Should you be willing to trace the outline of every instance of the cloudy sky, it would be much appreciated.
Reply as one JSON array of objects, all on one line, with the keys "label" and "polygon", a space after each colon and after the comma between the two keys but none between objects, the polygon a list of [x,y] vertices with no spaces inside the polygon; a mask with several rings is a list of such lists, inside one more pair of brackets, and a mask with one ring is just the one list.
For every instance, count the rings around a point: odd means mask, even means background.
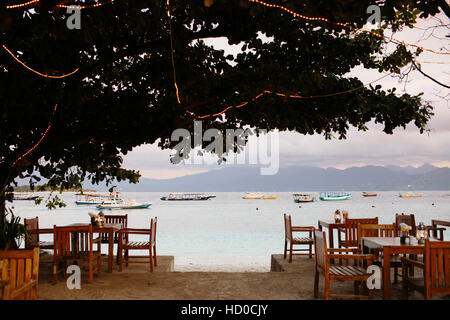
[{"label": "cloudy sky", "polygon": [[[385,89],[396,87],[399,94],[406,92],[412,94],[424,93],[424,98],[434,106],[435,115],[429,123],[429,132],[420,134],[413,124],[404,129],[397,129],[392,136],[382,133],[382,125],[369,124],[369,131],[361,132],[351,129],[346,140],[325,140],[322,135],[305,136],[292,132],[283,132],[279,134],[279,163],[280,167],[294,165],[307,165],[342,168],[367,165],[385,165],[418,166],[424,163],[428,163],[441,167],[450,165],[450,90],[445,88],[426,78],[417,71],[413,71],[406,82],[389,76],[378,82]],[[144,145],[136,148],[124,157],[124,167],[140,170],[142,177],[164,179],[221,168],[217,165],[196,165],[184,164],[174,165],[170,163],[170,150],[161,150],[155,145]],[[435,18],[420,21],[415,28],[395,33],[394,38],[437,51],[450,51],[450,39],[443,39],[449,32],[448,27],[429,28],[441,24],[450,25],[450,20],[442,14],[439,20]],[[450,85],[450,56],[430,53],[425,51],[419,56],[423,71],[446,85]],[[364,83],[371,82],[383,76],[375,71],[356,69],[351,72],[350,76],[356,76]],[[241,46],[230,46],[222,39],[208,41],[209,44],[233,54],[239,52]]]}]

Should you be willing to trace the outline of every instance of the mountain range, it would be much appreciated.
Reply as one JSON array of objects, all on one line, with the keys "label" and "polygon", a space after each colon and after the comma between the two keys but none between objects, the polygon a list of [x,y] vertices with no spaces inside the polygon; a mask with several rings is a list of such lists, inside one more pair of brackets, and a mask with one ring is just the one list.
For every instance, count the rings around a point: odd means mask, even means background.
[{"label": "mountain range", "polygon": [[[307,166],[293,166],[280,168],[278,174],[269,176],[260,175],[260,169],[256,167],[242,167],[234,166],[176,178],[162,180],[158,179],[141,178],[139,184],[117,183],[117,189],[125,192],[136,192],[140,191],[155,192],[210,192],[233,191],[240,192],[263,191],[267,192],[312,191],[336,191],[340,190],[353,191],[395,191],[418,190],[450,190],[450,168],[445,167],[441,168],[429,164],[425,164],[419,167],[379,166],[351,167],[346,169],[326,168]],[[83,187],[104,191],[108,189],[104,186],[87,184]]]}]

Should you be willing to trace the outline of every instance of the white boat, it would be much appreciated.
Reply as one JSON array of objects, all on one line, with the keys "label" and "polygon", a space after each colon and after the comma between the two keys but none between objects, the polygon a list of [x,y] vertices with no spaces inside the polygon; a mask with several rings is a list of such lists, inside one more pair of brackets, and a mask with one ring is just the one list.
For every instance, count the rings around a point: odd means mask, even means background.
[{"label": "white boat", "polygon": [[351,196],[351,194],[344,192],[321,192],[319,198],[320,200],[325,201],[331,201],[348,200]]},{"label": "white boat", "polygon": [[138,203],[133,200],[128,201],[130,202],[121,201],[123,202],[116,202],[101,204],[96,206],[97,209],[102,210],[109,209],[107,210],[124,209],[144,209],[148,208],[153,204],[149,202],[147,203]]},{"label": "white boat", "polygon": [[13,200],[34,200],[42,198],[41,196],[35,195],[34,194],[25,192],[23,193],[14,192],[13,196]]},{"label": "white boat", "polygon": [[277,199],[278,197],[278,195],[265,195],[264,193],[260,192],[254,192],[252,193],[246,193],[246,195],[241,198],[246,199]]},{"label": "white boat", "polygon": [[170,193],[169,196],[165,197],[161,197],[161,200],[168,201],[183,201],[202,200],[208,200],[215,197],[216,196],[212,194],[198,193]]},{"label": "white boat", "polygon": [[293,194],[294,200],[294,202],[298,203],[313,202],[315,201],[315,199],[312,195],[308,194]]},{"label": "white boat", "polygon": [[96,205],[105,204],[120,203],[124,201],[121,199],[120,192],[117,192],[119,191],[108,194],[86,193],[77,193],[76,195],[76,199],[75,203],[78,205]]}]

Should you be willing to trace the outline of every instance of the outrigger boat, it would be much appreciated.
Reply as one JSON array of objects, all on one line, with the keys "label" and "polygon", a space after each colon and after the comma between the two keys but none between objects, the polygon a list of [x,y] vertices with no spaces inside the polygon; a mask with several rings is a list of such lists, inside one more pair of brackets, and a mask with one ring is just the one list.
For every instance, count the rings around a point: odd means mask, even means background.
[{"label": "outrigger boat", "polygon": [[294,202],[298,203],[313,202],[315,201],[315,198],[309,194],[293,194],[294,200]]},{"label": "outrigger boat", "polygon": [[245,199],[277,199],[278,197],[278,195],[272,195],[268,196],[260,192],[255,192],[257,193],[247,193],[247,195],[242,198]]},{"label": "outrigger boat", "polygon": [[114,192],[110,194],[83,193],[77,193],[76,195],[76,199],[75,203],[78,205],[98,205],[103,204],[122,203],[123,201],[120,196],[120,192]]},{"label": "outrigger boat", "polygon": [[319,199],[323,201],[329,201],[348,200],[351,196],[351,194],[343,192],[321,192],[320,195]]},{"label": "outrigger boat", "polygon": [[43,197],[36,195],[28,193],[18,193],[14,192],[13,196],[13,200],[35,200]]},{"label": "outrigger boat", "polygon": [[96,206],[97,209],[102,210],[106,209],[110,210],[119,209],[145,209],[151,206],[153,204],[151,203],[138,203],[133,200],[129,201],[131,202],[124,202],[116,203],[116,202],[101,204]]},{"label": "outrigger boat", "polygon": [[216,196],[212,194],[198,193],[170,193],[169,196],[165,196],[160,198],[161,200],[168,201],[187,201],[204,200],[208,200],[215,197]]},{"label": "outrigger boat", "polygon": [[422,195],[420,194],[413,193],[409,192],[407,192],[403,194],[401,193],[399,193],[399,197],[404,198],[420,197],[422,197]]},{"label": "outrigger boat", "polygon": [[363,195],[365,197],[373,197],[378,195],[375,193],[371,193],[363,192],[362,196]]}]

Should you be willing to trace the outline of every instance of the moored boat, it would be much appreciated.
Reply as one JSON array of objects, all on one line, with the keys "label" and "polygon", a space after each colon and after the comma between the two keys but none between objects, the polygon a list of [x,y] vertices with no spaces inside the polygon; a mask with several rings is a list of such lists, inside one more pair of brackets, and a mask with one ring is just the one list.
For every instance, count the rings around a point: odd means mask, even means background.
[{"label": "moored boat", "polygon": [[319,198],[322,201],[331,201],[348,200],[351,196],[351,194],[344,192],[321,192]]},{"label": "moored boat", "polygon": [[204,200],[208,200],[215,197],[216,196],[212,194],[198,193],[170,193],[169,196],[165,196],[160,198],[161,200],[168,201],[191,201]]},{"label": "moored boat", "polygon": [[126,202],[125,201],[121,202],[116,202],[101,204],[96,206],[97,209],[102,210],[106,209],[110,210],[119,209],[144,209],[148,208],[153,204],[151,203],[138,203],[133,200],[132,201]]},{"label": "moored boat", "polygon": [[420,194],[409,192],[405,192],[407,193],[399,193],[399,197],[404,198],[420,197],[422,197],[422,194]]},{"label": "moored boat", "polygon": [[13,200],[36,200],[43,197],[36,195],[28,193],[20,193],[14,192],[13,196]]},{"label": "moored boat", "polygon": [[123,199],[121,199],[120,192],[116,191],[109,194],[86,193],[78,193],[75,195],[76,199],[75,203],[78,205],[95,205],[106,204],[119,203],[123,202]]},{"label": "moored boat", "polygon": [[266,195],[260,192],[255,192],[251,193],[246,193],[246,195],[241,198],[245,199],[277,199],[278,197],[278,195]]},{"label": "moored boat", "polygon": [[312,195],[308,194],[293,194],[294,200],[294,202],[299,203],[314,202],[315,200],[315,199]]},{"label": "moored boat", "polygon": [[378,195],[375,193],[371,193],[363,192],[363,197],[373,197]]}]

